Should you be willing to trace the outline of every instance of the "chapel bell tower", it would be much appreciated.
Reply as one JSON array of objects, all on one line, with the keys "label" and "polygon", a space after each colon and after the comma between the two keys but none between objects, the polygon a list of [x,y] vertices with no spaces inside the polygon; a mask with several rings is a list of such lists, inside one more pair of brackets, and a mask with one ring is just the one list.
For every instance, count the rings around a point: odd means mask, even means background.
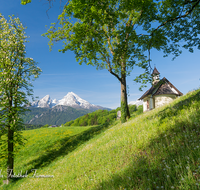
[{"label": "chapel bell tower", "polygon": [[153,80],[152,84],[154,84],[158,82],[159,82],[160,78],[159,80],[160,76],[158,75],[160,74],[156,68],[155,66],[154,69],[152,73],[152,76]]}]

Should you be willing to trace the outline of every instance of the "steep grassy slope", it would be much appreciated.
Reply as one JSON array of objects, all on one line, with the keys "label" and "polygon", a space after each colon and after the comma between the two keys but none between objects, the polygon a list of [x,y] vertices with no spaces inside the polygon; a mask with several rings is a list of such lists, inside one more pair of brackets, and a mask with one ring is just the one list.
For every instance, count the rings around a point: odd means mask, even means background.
[{"label": "steep grassy slope", "polygon": [[[46,152],[39,152],[35,155],[34,162],[30,160],[27,163],[28,156],[21,159],[22,154],[17,154],[17,160],[16,167],[24,171],[33,167],[37,167],[37,175],[53,175],[53,178],[31,177],[32,173],[25,178],[17,180],[7,186],[5,185],[1,188],[12,190],[41,189],[39,190],[54,189],[64,189],[68,190],[79,189],[101,189],[105,190],[114,189],[173,189],[199,189],[200,181],[200,108],[200,89],[186,95],[165,106],[143,114],[137,117],[132,119],[123,125],[119,123],[110,127],[106,130],[96,126],[85,131],[83,137],[71,142],[77,142],[70,144],[70,137],[67,142],[60,140],[53,146],[58,146],[58,150],[56,149],[52,152],[48,152],[48,156],[45,157]],[[34,142],[37,149],[45,143],[38,137]],[[29,151],[27,144],[24,151]],[[57,157],[51,160],[51,156]],[[30,166],[29,162],[35,163]],[[88,134],[91,137],[85,138]],[[35,138],[33,133],[32,138]]]}]

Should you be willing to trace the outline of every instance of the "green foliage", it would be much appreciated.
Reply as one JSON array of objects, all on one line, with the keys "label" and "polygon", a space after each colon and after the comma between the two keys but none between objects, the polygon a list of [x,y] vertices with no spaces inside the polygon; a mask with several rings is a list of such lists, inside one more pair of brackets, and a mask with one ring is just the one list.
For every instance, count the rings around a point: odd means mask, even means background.
[{"label": "green foliage", "polygon": [[11,16],[9,16],[10,20],[8,22],[0,13],[0,79],[0,105],[1,109],[0,116],[0,158],[7,158],[7,163],[8,169],[13,169],[14,157],[15,153],[18,151],[17,144],[23,144],[23,137],[21,134],[20,130],[23,126],[23,120],[19,117],[27,111],[24,106],[24,105],[28,104],[27,96],[33,96],[33,90],[31,89],[32,85],[30,82],[35,80],[39,76],[41,69],[37,67],[35,61],[31,58],[26,57],[25,45],[27,36],[26,36],[24,31],[25,29],[18,18],[14,18]]},{"label": "green foliage", "polygon": [[21,4],[24,5],[29,4],[27,3],[31,3],[31,0],[21,0]]},{"label": "green foliage", "polygon": [[[175,57],[181,54],[180,47],[180,45],[185,48],[192,52],[195,45],[199,50],[200,48],[200,41],[199,37],[200,31],[200,25],[199,21],[200,17],[200,1],[196,0],[192,1],[184,1],[180,0],[176,1],[171,0],[168,0],[160,2],[159,9],[159,22],[164,24],[158,29],[158,31],[163,33],[168,40],[169,43],[164,47],[164,51],[166,54],[166,56],[170,53],[174,54]],[[180,43],[181,40],[181,45]]]},{"label": "green foliage", "polygon": [[138,113],[139,114],[143,113],[143,105],[140,105],[140,107],[139,105],[137,109]]},{"label": "green foliage", "polygon": [[42,128],[48,128],[49,126],[49,124],[45,124],[47,125],[42,126]]},{"label": "green foliage", "polygon": [[135,105],[129,105],[129,111],[132,113],[136,111],[137,110],[137,106]]},{"label": "green foliage", "polygon": [[[114,121],[115,121],[117,117],[117,113],[120,109],[121,111],[121,107],[118,107],[117,109],[109,111],[107,110],[98,110],[94,112],[90,113],[89,113],[76,119],[65,123],[64,125],[67,126],[91,126],[95,125],[110,124]],[[141,108],[139,105],[139,111],[136,106],[137,105],[129,105],[130,114],[134,114],[137,115],[144,112],[143,111],[143,109],[141,113]]]}]

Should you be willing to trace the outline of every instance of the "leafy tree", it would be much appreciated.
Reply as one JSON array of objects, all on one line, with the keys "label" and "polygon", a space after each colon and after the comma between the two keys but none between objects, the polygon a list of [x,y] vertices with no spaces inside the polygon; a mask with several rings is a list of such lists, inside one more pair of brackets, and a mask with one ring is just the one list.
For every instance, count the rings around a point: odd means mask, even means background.
[{"label": "leafy tree", "polygon": [[28,41],[26,41],[27,36],[26,36],[24,31],[25,29],[18,18],[14,18],[10,15],[10,19],[8,22],[0,13],[0,105],[1,109],[0,122],[0,135],[1,147],[0,156],[7,159],[7,165],[8,173],[7,178],[10,179],[9,171],[13,175],[14,163],[14,156],[16,149],[16,144],[21,144],[23,139],[20,129],[21,129],[23,125],[23,121],[19,116],[28,110],[24,107],[29,103],[27,96],[33,96],[33,91],[30,87],[34,86],[29,82],[34,80],[40,75],[41,69],[37,67],[35,61],[31,58],[26,57],[25,45],[23,44]]},{"label": "leafy tree", "polygon": [[[95,66],[99,69],[106,69],[120,81],[121,85],[121,105],[122,115],[121,119],[123,123],[130,115],[127,102],[126,78],[135,65],[144,68],[145,72],[135,78],[136,82],[146,83],[150,81],[148,69],[148,65],[144,55],[145,50],[149,50],[149,64],[150,62],[150,49],[155,48],[159,50],[163,49],[166,54],[173,53],[176,57],[181,53],[179,41],[184,39],[187,43],[182,47],[189,49],[190,52],[193,52],[193,46],[197,46],[200,50],[200,42],[198,36],[200,32],[199,20],[200,6],[199,7],[200,0],[162,0],[158,1],[148,0],[144,1],[140,0],[132,0],[128,1],[114,0],[111,2],[107,0],[98,1],[92,0],[67,0],[62,13],[58,18],[58,22],[61,27],[56,28],[56,24],[53,24],[45,35],[50,39],[49,45],[51,49],[54,42],[60,41],[64,41],[64,47],[61,52],[71,50],[75,52],[77,60],[80,64],[85,63]],[[21,0],[22,4],[32,2],[29,0]],[[53,0],[46,0],[51,4]],[[145,85],[140,86],[144,87]]]},{"label": "leafy tree", "polygon": [[132,113],[136,111],[137,110],[137,106],[135,105],[129,105],[130,114],[131,113]]},{"label": "leafy tree", "polygon": [[[74,51],[77,60],[80,64],[85,63],[88,65],[96,66],[97,69],[106,69],[114,76],[118,79],[121,84],[121,106],[122,114],[121,121],[124,122],[130,117],[127,101],[127,91],[126,78],[130,73],[135,65],[145,69],[146,73],[148,70],[148,66],[144,52],[147,48],[147,44],[143,47],[144,43],[148,43],[147,38],[142,35],[139,35],[137,28],[138,26],[143,28],[147,33],[150,27],[148,24],[156,19],[156,8],[157,4],[152,0],[142,1],[123,1],[117,0],[109,1],[105,0],[101,1],[94,1],[88,0],[84,1],[78,0],[71,0],[65,7],[61,15],[58,16],[60,27],[56,28],[55,24],[52,25],[48,31],[43,35],[50,39],[49,44],[50,48],[52,47],[54,42],[57,41],[63,40],[64,44],[64,48],[59,51],[64,52],[68,50]],[[160,48],[164,42],[162,40],[161,34],[159,43],[152,45]]]},{"label": "leafy tree", "polygon": [[49,124],[45,124],[47,125],[42,126],[42,128],[48,128],[49,126]]}]

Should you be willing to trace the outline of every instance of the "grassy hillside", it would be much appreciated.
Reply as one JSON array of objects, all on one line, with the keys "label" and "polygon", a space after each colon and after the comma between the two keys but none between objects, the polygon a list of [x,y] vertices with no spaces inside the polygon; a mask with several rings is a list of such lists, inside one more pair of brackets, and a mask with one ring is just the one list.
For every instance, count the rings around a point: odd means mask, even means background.
[{"label": "grassy hillside", "polygon": [[[25,171],[28,169],[37,169],[37,175],[43,175],[43,177],[36,177],[31,178],[32,174],[22,179],[14,180],[11,184],[2,186],[2,189],[16,190],[37,189],[43,190],[50,189],[64,189],[68,190],[79,189],[90,189],[95,190],[106,189],[131,189],[188,189],[199,189],[200,181],[200,101],[200,89],[186,95],[165,106],[140,115],[130,120],[124,124],[116,123],[112,126],[106,127],[100,126],[85,128],[81,127],[80,130],[86,130],[74,136],[65,135],[64,131],[57,136],[56,132],[57,128],[49,130],[55,130],[52,136],[45,138],[42,130],[48,129],[38,129],[37,134],[30,131],[24,131],[25,137],[31,137],[26,145],[16,157],[16,169]],[[73,130],[77,127],[67,127],[59,130]],[[52,142],[56,135],[58,140]],[[49,175],[49,178],[44,178],[44,175]],[[45,148],[40,148],[44,146],[48,146]],[[28,153],[32,154],[29,157]],[[52,174],[55,177],[51,178]]]}]

